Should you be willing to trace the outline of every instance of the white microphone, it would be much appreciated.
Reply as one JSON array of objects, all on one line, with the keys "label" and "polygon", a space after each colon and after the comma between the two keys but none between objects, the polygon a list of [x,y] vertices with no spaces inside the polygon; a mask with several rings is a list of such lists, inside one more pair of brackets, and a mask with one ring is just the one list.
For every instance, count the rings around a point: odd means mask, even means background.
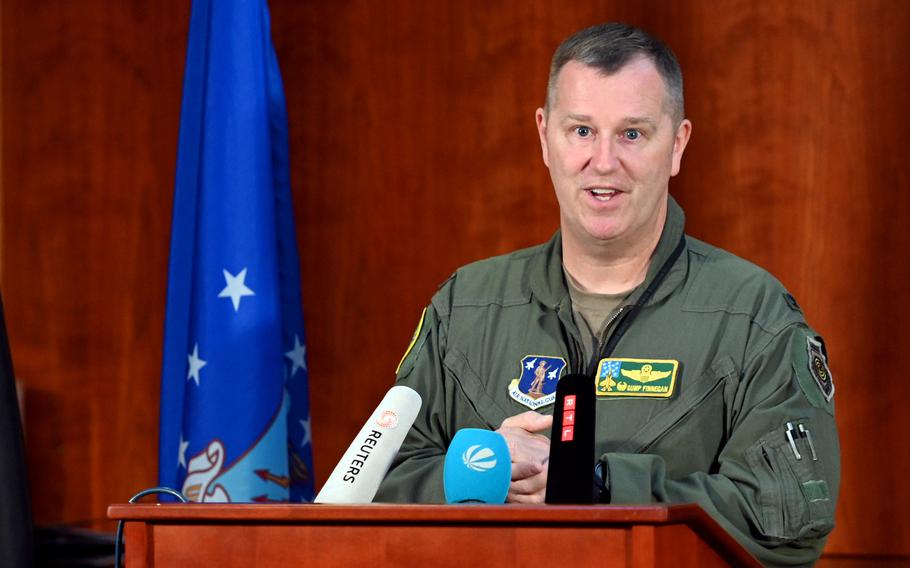
[{"label": "white microphone", "polygon": [[315,503],[371,503],[407,433],[415,420],[422,403],[420,395],[411,388],[404,386],[394,386],[388,392],[352,443],[315,499]]}]

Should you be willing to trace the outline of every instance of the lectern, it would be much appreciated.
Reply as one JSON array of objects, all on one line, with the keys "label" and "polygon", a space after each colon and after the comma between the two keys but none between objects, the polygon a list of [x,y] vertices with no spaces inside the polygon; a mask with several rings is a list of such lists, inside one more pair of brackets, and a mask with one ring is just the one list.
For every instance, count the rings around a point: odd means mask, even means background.
[{"label": "lectern", "polygon": [[325,567],[432,566],[460,568],[535,566],[546,568],[563,566],[704,568],[718,566],[761,566],[698,505],[610,506],[363,505],[211,504],[125,504],[109,506],[108,517],[125,521],[125,559],[128,568],[225,566],[230,567],[312,566]]}]

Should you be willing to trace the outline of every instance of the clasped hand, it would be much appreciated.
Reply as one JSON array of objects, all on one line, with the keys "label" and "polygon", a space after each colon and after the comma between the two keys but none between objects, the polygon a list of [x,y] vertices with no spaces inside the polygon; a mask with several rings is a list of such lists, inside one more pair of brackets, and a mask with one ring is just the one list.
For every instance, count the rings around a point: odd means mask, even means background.
[{"label": "clasped hand", "polygon": [[506,502],[533,504],[544,503],[546,491],[550,440],[539,433],[552,427],[552,416],[538,413],[533,410],[504,419],[497,432],[503,436],[507,442],[512,461],[511,480]]}]

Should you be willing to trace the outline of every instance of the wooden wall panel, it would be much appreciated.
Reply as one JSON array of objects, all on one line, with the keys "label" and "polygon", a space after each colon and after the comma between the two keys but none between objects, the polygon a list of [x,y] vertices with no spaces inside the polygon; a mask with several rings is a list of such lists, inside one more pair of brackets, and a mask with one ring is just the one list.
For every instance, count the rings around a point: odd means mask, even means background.
[{"label": "wooden wall panel", "polygon": [[184,2],[103,1],[43,2],[8,0],[3,2],[3,291],[16,371],[26,388],[26,427],[28,462],[35,520],[38,524],[87,522],[104,518],[106,504],[127,499],[156,480],[158,395],[168,242],[181,83],[188,10]]},{"label": "wooden wall panel", "polygon": [[[309,346],[317,480],[323,480],[386,389],[423,306],[455,266],[545,240],[557,226],[556,204],[536,139],[532,114],[543,98],[549,55],[561,39],[578,28],[612,18],[642,25],[668,41],[679,55],[686,75],[688,111],[696,127],[681,172],[670,188],[687,210],[690,232],[772,270],[795,294],[833,353],[845,477],[831,553],[910,554],[910,522],[896,513],[910,501],[900,473],[910,467],[910,446],[901,441],[910,415],[900,413],[900,357],[910,303],[902,294],[910,269],[902,253],[908,242],[908,154],[901,139],[907,125],[902,104],[910,80],[906,62],[910,6],[885,0],[757,3],[739,0],[632,2],[478,1],[459,2],[271,0],[274,36],[284,76],[291,123],[294,187]],[[29,462],[39,523],[99,518],[105,505],[154,482],[158,393],[170,208],[188,2],[86,1],[76,3],[3,1],[3,287],[18,373],[27,384]]]}]

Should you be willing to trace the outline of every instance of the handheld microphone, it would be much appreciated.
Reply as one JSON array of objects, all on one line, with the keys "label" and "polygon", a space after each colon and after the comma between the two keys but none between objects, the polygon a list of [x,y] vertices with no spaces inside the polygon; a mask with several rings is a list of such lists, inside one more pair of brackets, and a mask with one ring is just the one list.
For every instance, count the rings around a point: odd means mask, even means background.
[{"label": "handheld microphone", "polygon": [[467,428],[457,432],[448,449],[444,464],[444,489],[447,503],[505,503],[511,479],[511,461],[507,443],[501,434],[488,430]]},{"label": "handheld microphone", "polygon": [[594,448],[596,400],[594,379],[590,376],[578,374],[569,374],[561,378],[557,384],[551,439],[545,502],[551,504],[588,504],[593,502],[593,486]]},{"label": "handheld microphone", "polygon": [[352,443],[315,499],[315,503],[367,503],[371,502],[415,419],[422,403],[420,395],[411,388],[404,386],[394,386],[388,392]]}]

